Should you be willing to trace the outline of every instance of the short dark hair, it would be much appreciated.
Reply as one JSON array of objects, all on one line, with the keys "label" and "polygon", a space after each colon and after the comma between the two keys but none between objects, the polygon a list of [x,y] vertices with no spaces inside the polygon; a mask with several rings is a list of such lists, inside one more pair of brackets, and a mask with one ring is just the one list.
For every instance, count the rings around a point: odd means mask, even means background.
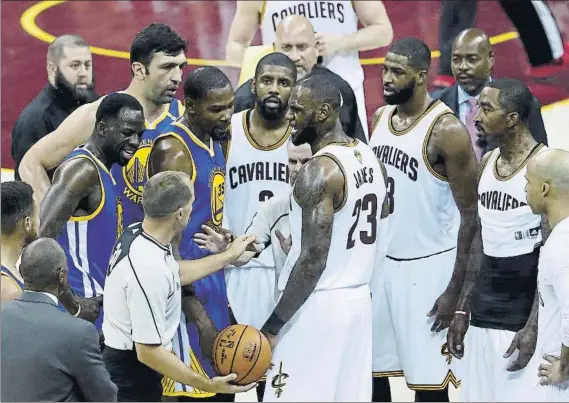
[{"label": "short dark hair", "polygon": [[13,233],[24,218],[28,216],[32,216],[34,207],[33,190],[31,186],[27,183],[19,181],[11,181],[1,183],[1,223],[0,221],[2,235],[9,235]]},{"label": "short dark hair", "polygon": [[413,68],[423,70],[428,70],[431,62],[431,52],[429,48],[421,39],[414,37],[404,37],[394,42],[389,48],[388,53],[393,53],[407,58],[408,65]]},{"label": "short dark hair", "polygon": [[260,59],[256,67],[255,74],[255,78],[261,74],[262,69],[266,66],[277,66],[285,68],[290,69],[293,74],[293,77],[296,82],[297,72],[297,68],[295,64],[288,56],[283,53],[279,52],[275,52],[266,55]]},{"label": "short dark hair", "polygon": [[212,66],[204,66],[206,67],[201,67],[191,72],[186,78],[183,83],[184,97],[197,101],[203,100],[210,91],[227,87],[232,85],[229,79],[219,68]]},{"label": "short dark hair", "polygon": [[297,87],[309,89],[311,97],[313,100],[320,104],[325,103],[329,104],[334,110],[338,109],[342,103],[342,97],[340,91],[337,86],[335,86],[332,78],[328,75],[311,75],[304,78],[297,83]]},{"label": "short dark hair", "polygon": [[62,58],[64,54],[65,49],[71,47],[89,47],[88,43],[81,36],[74,34],[65,34],[57,37],[48,47],[47,56],[47,60],[53,62],[57,64]]},{"label": "short dark hair", "polygon": [[56,240],[49,238],[39,238],[28,245],[23,249],[20,267],[20,272],[24,280],[25,288],[34,291],[47,291],[59,284],[58,270],[66,267],[66,256],[64,251]]},{"label": "short dark hair", "polygon": [[172,56],[178,55],[182,51],[186,52],[187,48],[187,43],[174,31],[168,25],[160,23],[152,23],[141,30],[136,36],[131,45],[130,54],[130,64],[137,62],[142,63],[147,69],[150,64],[155,53],[163,52],[167,55]]},{"label": "short dark hair", "polygon": [[185,206],[194,198],[193,191],[193,185],[187,185],[191,183],[189,176],[185,173],[173,171],[165,171],[152,176],[148,181],[144,187],[142,197],[142,203],[145,215],[151,218],[159,218],[166,217],[174,213],[180,208]]},{"label": "short dark hair", "polygon": [[514,112],[518,113],[522,121],[526,121],[529,116],[529,112],[533,99],[533,95],[529,89],[521,80],[513,78],[501,78],[492,81],[485,86],[497,89],[500,91],[498,98],[501,107],[509,113]]},{"label": "short dark hair", "polygon": [[132,96],[125,93],[113,93],[106,96],[100,103],[96,113],[96,124],[107,119],[117,118],[120,112],[124,108],[130,109],[144,113],[143,108],[137,99]]}]

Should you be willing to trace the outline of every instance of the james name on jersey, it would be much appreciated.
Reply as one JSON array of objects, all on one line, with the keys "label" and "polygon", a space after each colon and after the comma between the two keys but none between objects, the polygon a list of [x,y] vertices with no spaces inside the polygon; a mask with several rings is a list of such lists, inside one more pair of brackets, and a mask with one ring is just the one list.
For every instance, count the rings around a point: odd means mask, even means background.
[{"label": "james name on jersey", "polygon": [[[270,17],[275,31],[280,22],[287,17],[291,15],[301,15],[309,19],[314,19],[316,18],[336,20],[341,23],[345,22],[344,5],[340,2],[312,1],[307,1],[299,4],[289,5],[288,7],[284,7],[282,10],[273,12]],[[283,5],[287,3],[282,1]]]}]

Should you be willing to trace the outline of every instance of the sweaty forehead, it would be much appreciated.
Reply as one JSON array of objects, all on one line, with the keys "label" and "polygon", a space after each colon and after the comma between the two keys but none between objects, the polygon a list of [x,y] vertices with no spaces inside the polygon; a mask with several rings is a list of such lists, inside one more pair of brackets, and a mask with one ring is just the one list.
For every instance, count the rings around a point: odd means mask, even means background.
[{"label": "sweaty forehead", "polygon": [[499,100],[499,96],[500,92],[498,89],[489,87],[484,87],[480,94],[479,100],[482,102],[483,101],[488,103],[496,107],[500,107]]},{"label": "sweaty forehead", "polygon": [[131,127],[135,127],[139,125],[144,125],[144,114],[140,111],[128,108],[122,108],[118,116],[120,124]]},{"label": "sweaty forehead", "polygon": [[206,96],[203,101],[208,104],[223,104],[228,103],[232,101],[234,97],[234,93],[230,84],[220,88],[216,88],[208,91]]}]

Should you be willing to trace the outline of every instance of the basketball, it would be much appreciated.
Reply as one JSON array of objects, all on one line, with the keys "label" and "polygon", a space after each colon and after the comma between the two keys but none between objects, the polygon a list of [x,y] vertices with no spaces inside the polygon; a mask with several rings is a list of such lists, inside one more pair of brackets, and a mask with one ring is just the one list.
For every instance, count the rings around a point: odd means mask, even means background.
[{"label": "basketball", "polygon": [[214,370],[218,375],[223,376],[233,373],[237,375],[235,383],[240,385],[244,385],[257,381],[263,377],[268,370],[271,363],[272,352],[268,340],[260,331],[255,328],[250,326],[237,324],[226,328],[219,334],[215,340],[213,348],[213,358]]}]

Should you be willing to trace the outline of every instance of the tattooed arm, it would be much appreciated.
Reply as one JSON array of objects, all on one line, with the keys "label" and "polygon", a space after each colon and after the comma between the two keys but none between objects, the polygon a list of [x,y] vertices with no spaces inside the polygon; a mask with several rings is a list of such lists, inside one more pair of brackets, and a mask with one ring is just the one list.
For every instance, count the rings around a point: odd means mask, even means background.
[{"label": "tattooed arm", "polygon": [[338,165],[331,159],[327,157],[319,157],[308,162],[299,174],[294,187],[294,196],[302,211],[302,232],[301,251],[298,259],[293,267],[282,297],[269,318],[261,330],[271,338],[277,335],[283,326],[289,321],[305,302],[314,290],[325,268],[331,240],[335,206],[339,206],[344,196],[344,177]]}]

